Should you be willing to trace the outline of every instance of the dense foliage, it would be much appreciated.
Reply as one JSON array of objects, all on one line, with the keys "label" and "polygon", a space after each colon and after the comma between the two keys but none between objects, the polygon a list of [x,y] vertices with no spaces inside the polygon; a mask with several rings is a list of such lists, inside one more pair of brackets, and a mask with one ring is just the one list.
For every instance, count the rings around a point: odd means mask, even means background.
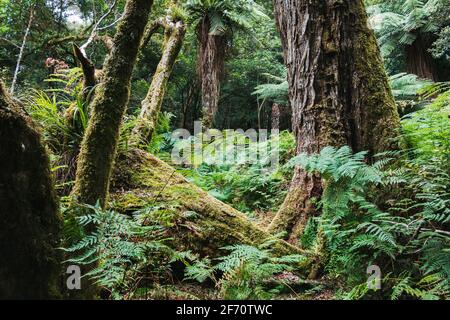
[{"label": "dense foliage", "polygon": [[[181,210],[185,216],[198,216],[176,201],[163,208],[156,204],[173,176],[159,183],[151,202],[123,207],[112,200],[106,208],[83,204],[75,215],[69,195],[74,182],[80,148],[91,114],[89,101],[101,85],[90,88],[86,100],[83,69],[73,52],[73,44],[83,45],[94,32],[98,32],[85,51],[100,79],[102,65],[109,52],[104,40],[113,35],[126,1],[94,0],[0,0],[0,77],[10,85],[17,79],[15,95],[35,122],[48,149],[65,222],[63,245],[65,263],[94,267],[85,275],[98,285],[102,296],[108,299],[278,299],[450,299],[450,45],[450,4],[448,0],[408,1],[366,0],[370,23],[376,34],[402,121],[398,141],[399,149],[373,156],[364,151],[355,153],[347,146],[327,146],[318,153],[296,155],[296,141],[290,123],[289,89],[279,35],[273,20],[272,1],[217,0],[155,1],[151,19],[156,21],[170,10],[178,10],[173,15],[187,21],[187,32],[181,51],[174,63],[154,135],[141,149],[170,163],[172,149],[179,143],[194,143],[196,137],[180,142],[171,134],[179,126],[193,133],[194,122],[202,117],[201,85],[198,78],[201,23],[209,19],[209,34],[225,36],[219,105],[216,121],[218,132],[225,133],[225,129],[280,129],[279,135],[272,134],[267,141],[243,144],[246,153],[257,154],[260,147],[270,151],[250,165],[243,157],[232,163],[218,164],[211,163],[173,164],[174,170],[216,199],[244,214],[259,228],[266,229],[285,199],[295,167],[319,177],[323,184],[323,196],[312,200],[319,214],[310,219],[302,236],[294,241],[299,254],[280,254],[275,244],[283,234],[274,235],[259,245],[231,244],[203,255],[175,246],[172,228],[177,223],[197,234],[199,230],[188,221],[174,221],[171,209]],[[117,161],[132,154],[129,142],[143,100],[146,95],[166,40],[166,33],[158,29],[141,50],[132,78],[130,100],[122,125],[118,144]],[[373,291],[367,284],[369,266],[377,266],[382,271],[381,288]],[[141,178],[129,175],[114,187],[124,193]],[[278,154],[280,160],[275,170],[267,170],[273,154]],[[203,150],[214,149],[222,139],[202,143]],[[95,31],[95,22],[101,21],[101,26]],[[138,165],[130,161],[131,169]],[[24,34],[29,24],[29,35]]]}]

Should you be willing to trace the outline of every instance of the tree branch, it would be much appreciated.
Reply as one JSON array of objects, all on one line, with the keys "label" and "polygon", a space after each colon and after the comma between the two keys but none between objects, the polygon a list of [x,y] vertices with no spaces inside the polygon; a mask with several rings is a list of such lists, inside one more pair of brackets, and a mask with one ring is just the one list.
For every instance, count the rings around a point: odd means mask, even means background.
[{"label": "tree branch", "polygon": [[[85,57],[86,55],[86,50],[88,46],[92,43],[97,35],[98,31],[106,29],[106,27],[101,29],[100,25],[103,21],[105,19],[110,15],[116,6],[117,4],[117,0],[114,0],[112,4],[110,6],[107,12],[102,16],[101,16],[99,20],[95,23],[91,33],[87,41],[79,48],[81,52]],[[119,21],[121,19],[117,19],[114,23],[107,27],[111,27]]]},{"label": "tree branch", "polygon": [[151,23],[147,26],[142,40],[140,50],[141,50],[145,47],[146,47],[152,36],[158,31],[160,27],[164,27],[164,20],[163,18],[159,18]]}]

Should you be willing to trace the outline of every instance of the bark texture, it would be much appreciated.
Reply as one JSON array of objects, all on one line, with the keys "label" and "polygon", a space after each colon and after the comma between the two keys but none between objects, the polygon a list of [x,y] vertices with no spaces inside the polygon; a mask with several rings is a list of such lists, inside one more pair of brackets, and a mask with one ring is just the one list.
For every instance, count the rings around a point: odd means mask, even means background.
[{"label": "bark texture", "polygon": [[226,35],[216,35],[210,33],[210,21],[207,15],[199,25],[198,34],[200,45],[198,61],[198,66],[199,76],[201,83],[203,123],[204,127],[208,128],[212,128],[218,108],[220,95],[220,79],[223,72],[226,47],[227,47],[226,39]]},{"label": "bark texture", "polygon": [[[355,151],[367,150],[372,155],[395,147],[394,139],[399,122],[399,118],[394,100],[392,96],[374,33],[368,28],[366,11],[362,0],[351,1],[347,0],[338,1],[334,0],[319,1],[297,0],[275,0],[277,25],[280,31],[288,73],[290,103],[293,110],[293,129],[297,139],[297,153],[318,153],[323,147],[348,145]],[[287,231],[289,241],[297,241],[309,217],[317,213],[312,200],[320,198],[322,191],[321,179],[297,168],[287,198],[269,228],[271,232]]]},{"label": "bark texture", "polygon": [[182,47],[183,42],[186,30],[184,23],[182,21],[172,22],[168,17],[164,22],[165,38],[163,46],[163,54],[152,80],[151,84],[146,97],[142,103],[141,112],[131,138],[131,144],[136,146],[143,142],[145,144],[151,141],[158,122],[158,118],[165,95],[166,88],[171,74],[177,58]]},{"label": "bark texture", "polygon": [[414,74],[423,79],[428,79],[436,82],[440,80],[439,74],[437,69],[433,58],[430,52],[428,52],[428,48],[431,47],[432,42],[428,43],[419,35],[415,41],[410,45],[406,47],[407,73]]},{"label": "bark texture", "polygon": [[54,191],[49,159],[38,132],[29,117],[25,115],[20,106],[9,97],[2,82],[0,80],[0,258],[0,299],[48,299],[60,297],[59,284],[60,270],[60,255],[57,249],[60,244],[62,222],[59,215],[59,209],[56,195]]},{"label": "bark texture", "polygon": [[91,105],[91,117],[82,145],[78,162],[76,180],[72,194],[78,203],[94,204],[98,201],[104,204],[107,198],[111,174],[116,151],[120,128],[125,110],[128,105],[131,76],[152,4],[152,0],[127,0],[124,15],[114,38],[112,50],[105,63],[103,80],[97,89]]}]

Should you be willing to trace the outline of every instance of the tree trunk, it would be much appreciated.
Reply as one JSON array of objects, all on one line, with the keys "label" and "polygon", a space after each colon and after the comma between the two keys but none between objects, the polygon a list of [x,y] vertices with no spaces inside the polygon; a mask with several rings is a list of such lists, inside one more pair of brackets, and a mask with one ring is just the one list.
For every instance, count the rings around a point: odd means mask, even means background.
[{"label": "tree trunk", "polygon": [[1,259],[0,268],[0,299],[48,299],[60,297],[59,278],[61,274],[60,261],[60,255],[57,248],[60,244],[62,223],[59,213],[59,208],[51,174],[49,159],[39,133],[34,126],[30,118],[24,113],[19,105],[13,101],[6,92],[4,85],[0,80],[0,255]]},{"label": "tree trunk", "polygon": [[427,46],[419,35],[418,37],[411,45],[406,47],[407,71],[408,73],[417,75],[418,77],[424,79],[428,79],[436,82],[440,80],[439,79],[438,71],[432,56],[427,50],[430,46]]},{"label": "tree trunk", "polygon": [[202,101],[203,125],[206,128],[213,128],[215,117],[218,109],[220,94],[220,77],[223,72],[226,46],[226,37],[222,35],[215,35],[210,33],[210,22],[208,17],[205,17],[200,25],[198,29],[200,46],[198,62],[199,77],[201,82]]},{"label": "tree trunk", "polygon": [[271,113],[271,129],[274,130],[279,130],[280,128],[280,105],[276,103],[273,103]]},{"label": "tree trunk", "polygon": [[83,74],[83,79],[82,102],[89,104],[90,97],[93,89],[97,84],[98,80],[96,76],[96,70],[94,65],[92,61],[85,56],[78,46],[74,45],[73,46],[74,55],[80,63]]},{"label": "tree trunk", "polygon": [[82,144],[78,162],[75,186],[72,192],[74,199],[80,203],[89,204],[95,204],[98,200],[103,206],[107,198],[111,174],[116,151],[120,128],[129,98],[131,76],[152,4],[151,0],[127,0],[124,15],[119,25],[114,40],[114,45],[105,63],[104,72],[104,79],[97,89],[91,105],[92,114]]},{"label": "tree trunk", "polygon": [[[297,153],[317,153],[326,146],[340,147],[347,144],[355,151],[368,150],[370,155],[397,147],[392,140],[396,135],[396,129],[399,125],[399,118],[374,34],[368,27],[366,11],[362,0],[353,1],[347,0],[338,1],[276,0],[276,9],[277,23],[280,31],[288,73],[290,102],[293,109],[293,129],[297,139]],[[313,201],[321,197],[322,189],[321,180],[318,176],[310,175],[297,167],[288,196],[269,228],[271,232],[287,231],[289,241],[297,241],[309,217],[317,213]]]},{"label": "tree trunk", "polygon": [[167,21],[165,27],[165,39],[163,48],[163,54],[155,73],[146,97],[143,101],[140,115],[137,123],[133,131],[131,139],[131,143],[135,146],[141,143],[145,144],[151,141],[158,122],[158,118],[165,95],[166,87],[177,58],[181,49],[186,31],[184,23],[180,21],[175,23]]},{"label": "tree trunk", "polygon": [[189,129],[190,130],[193,125],[188,126],[189,112],[192,114],[191,120],[195,117],[193,116],[194,110],[193,110],[195,105],[198,104],[199,97],[198,82],[199,81],[194,80],[188,84],[187,94],[181,109],[181,113],[180,127],[185,129]]}]

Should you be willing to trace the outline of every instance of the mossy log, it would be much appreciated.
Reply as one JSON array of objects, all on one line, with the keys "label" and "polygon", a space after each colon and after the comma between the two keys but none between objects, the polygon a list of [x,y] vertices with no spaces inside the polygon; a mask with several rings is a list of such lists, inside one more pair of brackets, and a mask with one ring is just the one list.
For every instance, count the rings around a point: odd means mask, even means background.
[{"label": "mossy log", "polygon": [[59,278],[61,274],[60,261],[61,256],[56,248],[60,246],[62,220],[59,214],[59,207],[55,191],[54,191],[49,159],[39,133],[34,126],[30,118],[23,112],[22,107],[10,98],[0,80],[0,299],[51,299],[60,297]]},{"label": "mossy log", "polygon": [[[112,206],[121,213],[130,213],[150,206],[159,207],[153,218],[166,221],[168,228],[168,235],[173,238],[175,247],[179,250],[190,250],[203,256],[213,257],[225,253],[219,249],[229,244],[260,244],[271,236],[253,223],[242,213],[219,201],[188,181],[171,166],[151,155],[139,150],[132,150],[125,156],[120,156],[116,163],[116,168],[112,184],[111,195]],[[276,254],[300,254],[305,252],[279,239],[274,246]]]}]

